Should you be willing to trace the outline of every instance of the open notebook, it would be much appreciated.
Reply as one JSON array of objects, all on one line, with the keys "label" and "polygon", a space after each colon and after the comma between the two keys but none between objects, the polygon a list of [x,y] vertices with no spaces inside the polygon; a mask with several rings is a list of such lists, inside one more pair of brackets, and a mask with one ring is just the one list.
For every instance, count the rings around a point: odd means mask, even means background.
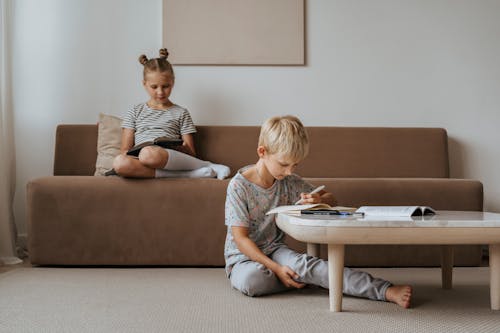
[{"label": "open notebook", "polygon": [[279,206],[272,209],[266,213],[266,215],[273,214],[281,213],[285,213],[295,215],[309,214],[316,215],[342,215],[351,214],[355,213],[356,209],[357,208],[338,206],[333,207],[327,204],[323,203],[316,204],[293,205],[283,206]]}]

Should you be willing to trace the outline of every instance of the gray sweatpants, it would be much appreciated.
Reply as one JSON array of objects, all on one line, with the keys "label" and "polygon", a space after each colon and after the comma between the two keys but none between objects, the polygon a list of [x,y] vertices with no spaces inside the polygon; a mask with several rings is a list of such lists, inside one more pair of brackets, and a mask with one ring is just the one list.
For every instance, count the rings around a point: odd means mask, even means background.
[{"label": "gray sweatpants", "polygon": [[[278,292],[290,289],[284,286],[273,272],[260,263],[249,260],[234,264],[229,276],[232,286],[246,295],[251,296],[259,296]],[[269,257],[274,261],[282,265],[289,266],[293,271],[299,275],[298,282],[319,286],[328,289],[329,285],[328,278],[328,262],[321,259],[304,254],[298,253],[283,245],[273,252]],[[385,301],[385,292],[392,284],[385,280],[373,277],[368,273],[351,269],[346,267],[343,273],[343,293],[347,295]]]}]

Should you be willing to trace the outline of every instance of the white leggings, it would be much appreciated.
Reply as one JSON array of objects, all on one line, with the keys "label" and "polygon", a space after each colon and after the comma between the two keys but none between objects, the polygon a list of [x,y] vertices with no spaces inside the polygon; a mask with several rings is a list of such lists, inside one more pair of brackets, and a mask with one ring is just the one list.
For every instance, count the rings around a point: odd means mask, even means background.
[{"label": "white leggings", "polygon": [[216,177],[219,179],[224,179],[230,175],[230,168],[224,165],[212,163],[208,161],[204,161],[190,155],[171,149],[166,149],[169,155],[167,162],[163,168],[157,169],[155,171],[155,178],[172,177],[186,177],[191,178],[212,177]]},{"label": "white leggings", "polygon": [[193,170],[209,166],[211,163],[207,161],[204,161],[190,155],[171,149],[166,149],[169,155],[168,160],[166,164],[162,169],[175,171],[180,170]]}]

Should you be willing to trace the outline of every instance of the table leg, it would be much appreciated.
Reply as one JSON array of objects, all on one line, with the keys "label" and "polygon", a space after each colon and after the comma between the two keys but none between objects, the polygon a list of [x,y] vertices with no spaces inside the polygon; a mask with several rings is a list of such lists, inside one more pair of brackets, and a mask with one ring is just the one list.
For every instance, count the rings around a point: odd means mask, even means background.
[{"label": "table leg", "polygon": [[441,259],[442,281],[442,289],[452,289],[452,283],[453,263],[454,259],[453,258],[453,247],[450,245],[441,245]]},{"label": "table leg", "polygon": [[314,257],[319,257],[320,255],[320,245],[318,244],[311,243],[307,243],[307,254]]},{"label": "table leg", "polygon": [[490,277],[490,292],[491,310],[500,310],[500,244],[489,244],[489,255]]},{"label": "table leg", "polygon": [[344,260],[344,245],[340,245],[328,244],[328,257],[329,289],[329,293],[330,311],[338,312],[342,311],[342,300],[343,282]]}]

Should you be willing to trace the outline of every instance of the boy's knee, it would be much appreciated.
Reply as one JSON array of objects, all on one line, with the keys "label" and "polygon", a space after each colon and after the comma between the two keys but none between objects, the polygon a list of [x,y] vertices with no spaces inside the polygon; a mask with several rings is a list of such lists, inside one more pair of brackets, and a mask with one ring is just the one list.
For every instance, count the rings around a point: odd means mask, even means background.
[{"label": "boy's knee", "polygon": [[238,278],[232,278],[231,281],[233,286],[244,294],[248,296],[253,297],[260,296],[271,292],[270,286],[276,284],[276,277],[270,270],[266,269],[267,270],[256,270],[249,272],[245,275]]}]

